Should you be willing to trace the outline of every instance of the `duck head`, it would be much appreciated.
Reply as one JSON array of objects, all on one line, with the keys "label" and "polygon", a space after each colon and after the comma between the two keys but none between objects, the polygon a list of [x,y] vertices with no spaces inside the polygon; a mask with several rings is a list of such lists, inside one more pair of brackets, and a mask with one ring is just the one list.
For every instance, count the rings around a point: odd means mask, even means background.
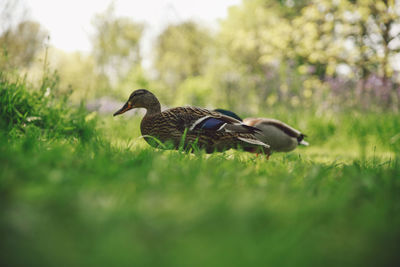
[{"label": "duck head", "polygon": [[138,108],[145,108],[148,110],[160,110],[160,104],[154,94],[149,91],[145,89],[138,89],[133,92],[130,96],[128,100],[124,105],[123,107],[113,114],[113,116],[116,116],[122,114],[131,109]]}]

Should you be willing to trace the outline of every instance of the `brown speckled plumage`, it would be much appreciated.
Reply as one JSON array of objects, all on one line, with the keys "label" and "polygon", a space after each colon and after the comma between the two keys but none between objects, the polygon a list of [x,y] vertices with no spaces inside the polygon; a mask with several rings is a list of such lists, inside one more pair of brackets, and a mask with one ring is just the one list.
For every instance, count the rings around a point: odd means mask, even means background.
[{"label": "brown speckled plumage", "polygon": [[[189,147],[193,144],[209,153],[216,151],[223,151],[232,148],[241,148],[247,151],[262,151],[269,155],[269,146],[258,140],[254,135],[257,129],[243,124],[239,121],[230,117],[206,109],[195,107],[178,107],[169,109],[162,112],[157,98],[150,92],[141,88],[132,93],[128,101],[123,108],[113,115],[118,115],[132,108],[141,107],[148,109],[140,125],[142,135],[150,145],[157,147],[173,149],[179,149],[186,131],[186,135],[184,141],[184,148]],[[216,129],[205,129],[198,127],[203,119],[215,118],[224,125]],[[156,139],[163,143],[159,144]]]}]

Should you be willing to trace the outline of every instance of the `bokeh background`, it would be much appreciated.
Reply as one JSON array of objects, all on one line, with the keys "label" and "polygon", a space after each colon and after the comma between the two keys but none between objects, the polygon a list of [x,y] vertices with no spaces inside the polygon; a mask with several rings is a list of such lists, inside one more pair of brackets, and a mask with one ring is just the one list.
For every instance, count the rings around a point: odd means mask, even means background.
[{"label": "bokeh background", "polygon": [[400,34],[399,18],[400,6],[399,1],[353,1],[349,0],[327,1],[252,0],[248,1],[204,1],[200,4],[187,1],[149,1],[142,3],[135,1],[101,1],[93,3],[46,1],[5,1],[1,5],[1,45],[8,48],[1,61],[1,68],[14,69],[28,73],[29,79],[40,79],[44,64],[57,71],[61,84],[61,92],[71,91],[71,100],[78,104],[82,99],[88,102],[103,98],[123,100],[136,88],[146,88],[155,92],[165,106],[171,106],[188,104],[201,106],[230,108],[240,113],[252,114],[263,113],[281,106],[288,110],[309,109],[315,111],[356,109],[397,112],[399,108]]}]

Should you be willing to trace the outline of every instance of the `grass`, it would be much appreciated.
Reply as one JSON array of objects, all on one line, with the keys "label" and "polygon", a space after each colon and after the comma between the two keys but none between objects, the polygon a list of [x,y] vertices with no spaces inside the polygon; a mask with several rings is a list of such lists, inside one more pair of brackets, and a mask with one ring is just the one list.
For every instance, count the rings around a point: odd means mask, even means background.
[{"label": "grass", "polygon": [[[57,107],[57,98],[45,111],[36,106],[26,111],[36,110],[39,117],[46,121],[47,115],[62,116],[65,125],[76,125],[70,130],[48,124],[35,124],[23,120],[5,123],[0,133],[0,261],[2,266],[338,266],[395,266],[399,264],[400,224],[400,162],[397,150],[400,141],[395,137],[400,131],[397,116],[390,114],[315,115],[306,113],[282,118],[308,133],[311,146],[286,154],[274,154],[269,160],[244,152],[231,151],[209,155],[201,153],[191,154],[174,151],[164,151],[151,148],[139,136],[139,117],[129,117],[92,119],[92,115],[63,105]],[[16,114],[14,104],[8,104],[9,114]],[[41,95],[36,97],[39,104],[43,103]]]}]

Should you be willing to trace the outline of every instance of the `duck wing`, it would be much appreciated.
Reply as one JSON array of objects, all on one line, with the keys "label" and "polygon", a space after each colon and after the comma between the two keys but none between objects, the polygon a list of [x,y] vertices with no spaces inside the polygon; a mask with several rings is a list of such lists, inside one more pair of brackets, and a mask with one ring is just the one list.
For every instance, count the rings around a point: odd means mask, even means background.
[{"label": "duck wing", "polygon": [[176,126],[182,130],[187,129],[192,132],[205,131],[233,133],[244,133],[253,134],[262,130],[245,124],[240,121],[228,116],[224,115],[220,113],[201,108],[195,107],[177,107],[162,112],[162,115],[168,119],[169,121],[173,121],[176,125]]},{"label": "duck wing", "polygon": [[290,126],[280,121],[275,119],[265,118],[248,118],[244,119],[244,121],[247,125],[259,128],[263,126],[264,125],[270,125],[275,127],[279,129],[289,136],[292,137],[296,138],[302,135],[305,136],[304,134]]}]

